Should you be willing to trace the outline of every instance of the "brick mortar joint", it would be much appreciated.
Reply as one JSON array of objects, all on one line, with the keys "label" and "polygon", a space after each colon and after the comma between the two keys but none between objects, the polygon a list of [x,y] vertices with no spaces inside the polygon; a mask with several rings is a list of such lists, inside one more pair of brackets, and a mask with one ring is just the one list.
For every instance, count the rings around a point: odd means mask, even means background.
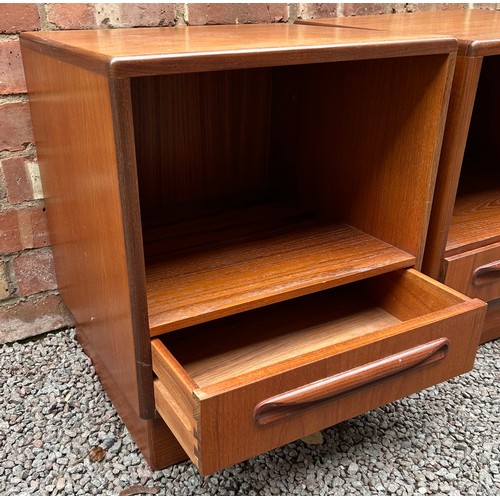
[{"label": "brick mortar joint", "polygon": [[47,246],[45,247],[31,248],[15,251],[15,252],[0,254],[0,261],[3,261],[5,263],[15,260],[18,257],[27,254],[35,254],[52,253],[52,246]]},{"label": "brick mortar joint", "polygon": [[24,149],[16,151],[4,150],[0,150],[0,162],[9,159],[14,158],[18,158],[29,159],[36,162],[37,155],[35,146],[30,142]]},{"label": "brick mortar joint", "polygon": [[293,3],[287,3],[287,18],[285,22],[285,24],[293,24],[296,19],[297,19],[298,15],[299,8],[299,4]]},{"label": "brick mortar joint", "polygon": [[0,33],[0,42],[7,41],[15,41],[19,40],[19,35],[15,34],[12,34]]},{"label": "brick mortar joint", "polygon": [[37,293],[24,297],[10,297],[6,299],[0,301],[0,308],[5,307],[11,307],[26,302],[34,302],[42,299],[48,296],[60,296],[59,291],[57,290],[49,290],[47,291],[37,292]]},{"label": "brick mortar joint", "polygon": [[1,95],[0,98],[0,107],[2,104],[13,103],[27,103],[28,101],[28,94],[26,93],[12,93],[14,94]]},{"label": "brick mortar joint", "polygon": [[40,21],[40,30],[43,31],[53,31],[55,30],[55,26],[51,23],[48,21],[47,10],[47,4],[45,3],[36,3]]},{"label": "brick mortar joint", "polygon": [[186,26],[187,24],[186,18],[187,4],[183,3],[175,3],[174,6],[174,21],[176,26]]},{"label": "brick mortar joint", "polygon": [[28,200],[21,202],[18,204],[11,204],[3,200],[0,200],[0,213],[22,209],[38,207],[44,209],[44,199],[37,199],[35,200]]},{"label": "brick mortar joint", "polygon": [[0,300],[0,306],[4,303],[10,300],[14,300],[18,298],[17,294],[18,290],[16,284],[15,274],[13,264],[14,257],[6,256],[0,256],[0,260],[4,263],[4,274],[6,281],[8,291],[8,295],[4,299]]}]

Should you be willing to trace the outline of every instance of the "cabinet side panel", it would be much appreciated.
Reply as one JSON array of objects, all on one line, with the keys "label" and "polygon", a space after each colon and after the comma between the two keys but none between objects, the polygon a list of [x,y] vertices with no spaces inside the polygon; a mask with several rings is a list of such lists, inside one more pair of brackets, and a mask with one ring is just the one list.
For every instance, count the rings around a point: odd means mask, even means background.
[{"label": "cabinet side panel", "polygon": [[140,401],[138,387],[125,247],[117,172],[117,166],[108,81],[105,77],[24,48],[23,56],[51,239],[58,283],[61,295],[75,317],[77,328],[85,333],[89,354],[97,353],[104,362],[113,381],[120,389],[136,412],[140,412]]},{"label": "cabinet side panel", "polygon": [[443,279],[443,258],[456,195],[467,138],[482,62],[482,58],[470,58],[459,56],[456,63],[448,110],[436,185],[424,258],[423,271],[427,274],[437,279]]}]

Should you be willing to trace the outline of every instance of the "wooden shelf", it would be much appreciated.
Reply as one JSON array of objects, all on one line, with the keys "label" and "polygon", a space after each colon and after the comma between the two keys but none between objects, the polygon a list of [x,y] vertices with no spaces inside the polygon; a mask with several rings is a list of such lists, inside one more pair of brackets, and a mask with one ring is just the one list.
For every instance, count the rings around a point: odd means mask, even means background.
[{"label": "wooden shelf", "polygon": [[146,264],[146,282],[150,332],[153,336],[243,311],[394,270],[412,266],[415,262],[415,257],[376,238],[345,224],[314,222],[295,226],[287,231],[246,242],[207,249],[198,253],[159,260]]},{"label": "wooden shelf", "polygon": [[500,185],[457,195],[445,255],[447,257],[500,241]]}]

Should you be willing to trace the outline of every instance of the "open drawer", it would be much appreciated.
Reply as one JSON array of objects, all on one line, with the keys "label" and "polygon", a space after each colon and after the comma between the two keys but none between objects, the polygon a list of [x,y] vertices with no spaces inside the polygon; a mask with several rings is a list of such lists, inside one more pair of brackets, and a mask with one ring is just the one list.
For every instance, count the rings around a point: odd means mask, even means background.
[{"label": "open drawer", "polygon": [[166,334],[152,340],[156,408],[202,474],[208,474],[422,389],[472,369],[486,305],[478,299],[470,299],[413,270],[398,271]]}]

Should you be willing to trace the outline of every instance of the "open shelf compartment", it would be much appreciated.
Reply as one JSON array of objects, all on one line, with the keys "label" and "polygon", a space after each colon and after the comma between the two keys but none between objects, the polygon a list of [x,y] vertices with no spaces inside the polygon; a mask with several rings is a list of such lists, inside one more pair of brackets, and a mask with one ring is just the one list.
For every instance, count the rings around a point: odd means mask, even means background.
[{"label": "open shelf compartment", "polygon": [[500,97],[498,91],[498,82],[500,78],[500,56],[487,56],[483,60],[467,141],[456,200],[446,248],[446,257],[469,251],[500,242],[500,143],[499,139],[500,125],[498,118],[500,111]]},{"label": "open shelf compartment", "polygon": [[420,265],[432,196],[446,79],[448,74],[448,55],[435,55],[193,73],[131,78],[131,90],[145,261],[150,332],[153,336],[395,270]]}]

